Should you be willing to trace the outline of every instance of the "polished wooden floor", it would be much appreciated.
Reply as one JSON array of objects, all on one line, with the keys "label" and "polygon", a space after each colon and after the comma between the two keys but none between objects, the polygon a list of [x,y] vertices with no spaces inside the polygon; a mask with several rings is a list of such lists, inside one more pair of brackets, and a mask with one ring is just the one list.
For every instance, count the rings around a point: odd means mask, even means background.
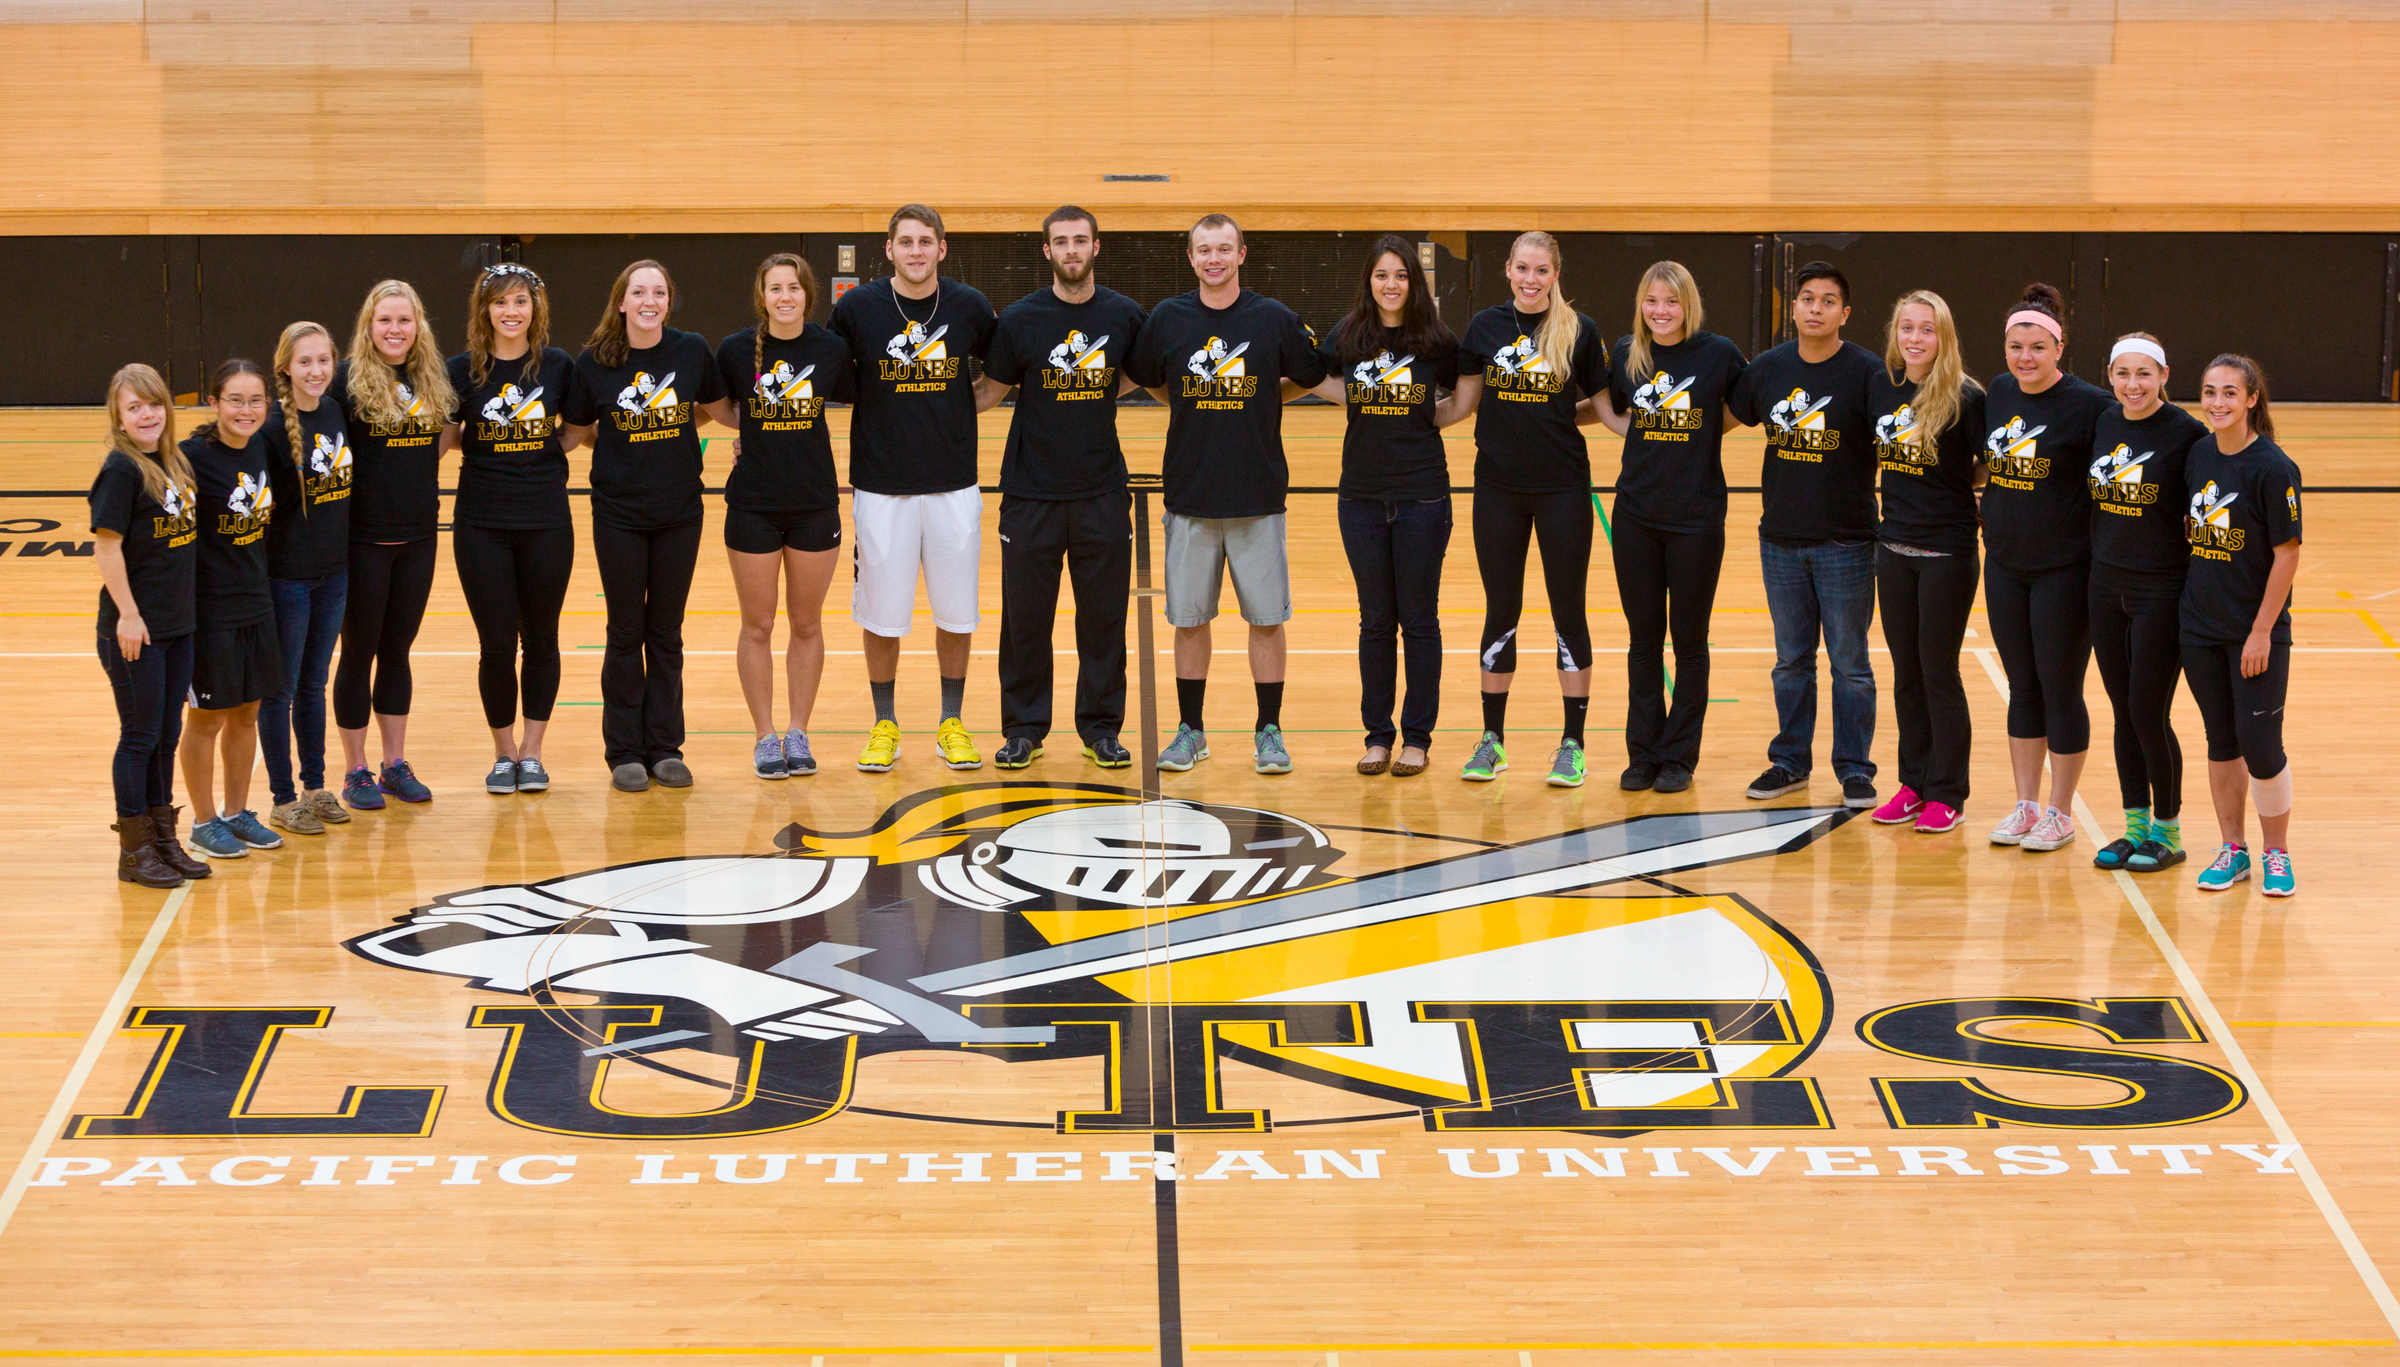
[{"label": "polished wooden floor", "polygon": [[[844,764],[872,714],[837,582],[814,780],[757,781],[730,655],[737,617],[712,526],[687,633],[692,789],[613,793],[597,747],[598,576],[579,564],[565,623],[568,666],[545,796],[488,798],[471,629],[446,550],[418,660],[410,758],[438,795],[235,864],[171,897],[113,882],[105,764],[114,718],[92,651],[93,562],[31,547],[75,540],[101,420],[89,410],[0,414],[0,698],[14,733],[0,842],[14,871],[0,1027],[1,1357],[99,1362],[612,1361],[650,1356],[841,1365],[950,1356],[996,1364],[1205,1362],[1244,1367],[1590,1364],[2378,1363],[2400,1360],[2391,1303],[2368,1280],[2400,1262],[2400,1162],[2386,1077],[2400,1064],[2390,832],[2400,812],[2400,566],[2390,549],[2400,414],[2369,407],[2291,411],[2289,445],[2311,482],[2291,710],[2301,896],[2201,895],[2184,871],[2132,881],[2090,868],[2090,841],[2046,857],[1986,845],[2008,788],[1997,672],[1977,635],[1967,673],[1979,742],[1966,831],[1938,838],[1852,820],[1795,851],[1635,882],[1444,912],[1406,942],[1360,929],[1105,978],[1132,1001],[1653,998],[1769,999],[1802,1041],[1750,1069],[1813,1079],[1827,1129],[1473,1130],[1456,1069],[1408,1063],[1408,1025],[1376,1017],[1377,1070],[1296,1026],[1283,1048],[1259,1026],[1224,1025],[1221,1107],[1273,1112],[1265,1132],[1207,1132],[1192,1109],[1140,1122],[1173,1135],[1185,1178],[1162,1193],[1135,1159],[1163,1141],[1055,1119],[1109,1107],[1099,1058],[1010,1061],[952,1047],[862,1058],[844,1109],[805,1128],[704,1138],[595,1137],[527,1114],[528,1097],[639,1131],[652,1115],[730,1108],[736,1048],[670,1047],[542,1088],[487,1012],[532,1007],[525,995],[373,961],[342,946],[444,896],[653,859],[770,854],[788,824],[827,834],[815,851],[898,859],[948,850],[930,817],[988,818],[987,792],[964,787],[870,839],[849,839],[913,796],[1001,774],[951,775],[930,761],[935,682],[926,633],[911,636],[898,687],[908,749],[893,774],[869,778]],[[1249,698],[1238,654],[1219,659],[1216,759],[1165,782],[1167,796],[1288,814],[1325,831],[1345,879],[1657,813],[1741,812],[1774,718],[1754,542],[1733,536],[1713,631],[1717,662],[1705,758],[1692,792],[1671,797],[1615,790],[1624,631],[1605,554],[1592,566],[1595,783],[1571,792],[1539,782],[1553,691],[1529,672],[1512,713],[1520,766],[1488,787],[1454,778],[1473,730],[1479,593],[1464,507],[1444,573],[1445,702],[1431,773],[1412,780],[1357,778],[1353,593],[1327,496],[1293,499],[1292,776],[1255,776],[1238,754]],[[2102,1079],[1903,1057],[1862,1037],[1898,1005],[2008,997],[1997,1039],[2131,1052],[2137,1086],[2232,1075],[2246,1095],[2162,1129],[2111,1118],[1897,1133],[1874,1080],[1969,1077],[2016,1103],[2105,1109],[2127,1093]],[[422,1133],[342,1137],[336,1120],[179,1138],[165,1097],[232,1088],[225,1058],[194,1059],[145,1097],[164,1023],[119,1031],[136,1011],[330,1008],[284,1032],[244,1103],[249,1117],[338,1113],[346,1087],[445,1088]],[[2034,1002],[2178,1001],[2183,1042],[2021,1018]],[[988,541],[968,723],[995,747],[996,546]],[[1293,412],[1295,483],[1333,482],[1339,417]],[[2089,807],[2114,825],[2105,700],[2094,677]],[[1160,915],[1028,913],[1043,939],[1081,938]],[[1057,744],[1020,781],[1128,785]],[[982,1154],[987,1183],[907,1180],[911,1155]],[[1159,415],[1128,411],[1136,467],[1156,465]],[[69,1137],[148,1105],[148,1135]],[[1636,1067],[1632,1085],[1661,1105],[1691,1084]],[[586,1038],[623,1041],[657,1030],[637,1009]],[[562,987],[551,1013],[590,1026],[589,995]],[[2187,837],[2214,840],[2196,773]],[[1657,1050],[1657,1028],[1617,1023],[1622,1048]],[[2176,721],[2196,762],[2201,728],[2186,701]],[[1004,426],[991,418],[982,447],[990,479]],[[1526,636],[1546,645],[1536,576]],[[1728,466],[1755,469],[1756,439],[1741,438]]]}]

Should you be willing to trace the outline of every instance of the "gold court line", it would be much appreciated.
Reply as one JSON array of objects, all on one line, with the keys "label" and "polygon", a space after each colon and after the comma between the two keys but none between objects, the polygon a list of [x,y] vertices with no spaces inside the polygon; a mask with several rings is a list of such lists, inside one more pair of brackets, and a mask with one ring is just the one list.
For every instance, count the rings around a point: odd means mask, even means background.
[{"label": "gold court line", "polygon": [[2351,609],[2385,647],[2389,648],[2395,656],[2400,656],[2400,640],[2396,640],[2376,619],[2369,611],[2363,608]]},{"label": "gold court line", "polygon": [[2400,1020],[2381,1021],[2229,1021],[2228,1025],[2239,1028],[2305,1028],[2309,1027],[2400,1028]]}]

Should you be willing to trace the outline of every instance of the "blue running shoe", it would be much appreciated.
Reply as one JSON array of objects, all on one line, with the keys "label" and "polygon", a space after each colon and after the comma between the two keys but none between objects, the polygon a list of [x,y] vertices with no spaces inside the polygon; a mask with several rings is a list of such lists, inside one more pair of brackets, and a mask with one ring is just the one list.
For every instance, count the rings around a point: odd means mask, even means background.
[{"label": "blue running shoe", "polygon": [[2289,897],[2296,894],[2296,881],[2289,852],[2275,847],[2263,850],[2260,886],[2261,895],[2273,897]]},{"label": "blue running shoe", "polygon": [[231,859],[248,857],[249,847],[234,832],[223,818],[195,825],[191,832],[191,845],[210,859]]},{"label": "blue running shoe", "polygon": [[405,759],[395,764],[386,765],[380,775],[379,786],[382,791],[412,804],[429,802],[433,796],[428,788],[416,778]]},{"label": "blue running shoe", "polygon": [[252,849],[279,849],[284,843],[282,837],[267,829],[249,809],[220,818],[221,822],[245,845]]},{"label": "blue running shoe", "polygon": [[2197,886],[2204,891],[2221,891],[2249,878],[2251,873],[2251,860],[2245,848],[2237,844],[2223,844],[2216,856],[2197,878]]},{"label": "blue running shoe", "polygon": [[341,798],[352,808],[360,810],[382,810],[386,804],[372,771],[363,766],[350,770],[346,776]]}]

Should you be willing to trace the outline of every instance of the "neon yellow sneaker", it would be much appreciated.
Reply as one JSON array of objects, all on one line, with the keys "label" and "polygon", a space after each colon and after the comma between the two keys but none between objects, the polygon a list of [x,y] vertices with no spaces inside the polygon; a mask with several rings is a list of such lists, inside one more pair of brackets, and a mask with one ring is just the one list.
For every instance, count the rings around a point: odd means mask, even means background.
[{"label": "neon yellow sneaker", "polygon": [[895,721],[878,720],[870,731],[868,741],[857,762],[857,767],[861,772],[878,773],[890,772],[899,757],[901,733]]},{"label": "neon yellow sneaker", "polygon": [[981,769],[984,760],[976,748],[972,737],[958,718],[946,718],[937,727],[935,742],[942,762],[953,770]]}]

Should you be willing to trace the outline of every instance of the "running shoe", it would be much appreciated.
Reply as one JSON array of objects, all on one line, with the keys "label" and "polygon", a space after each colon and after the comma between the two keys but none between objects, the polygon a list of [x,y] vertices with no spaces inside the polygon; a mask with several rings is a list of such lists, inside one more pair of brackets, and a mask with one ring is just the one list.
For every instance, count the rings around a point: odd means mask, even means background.
[{"label": "running shoe", "polygon": [[1991,831],[1989,838],[1991,843],[2002,845],[2018,845],[2043,818],[2040,805],[2029,800],[2019,800],[2007,818]]},{"label": "running shoe", "polygon": [[684,760],[676,756],[667,756],[650,765],[650,774],[661,785],[673,788],[686,788],[693,784],[693,776]]},{"label": "running shoe", "polygon": [[495,759],[492,769],[488,772],[485,782],[486,792],[495,795],[513,795],[519,788],[518,764],[513,758],[501,757]]},{"label": "running shoe", "polygon": [[790,728],[784,734],[784,751],[786,772],[791,776],[804,777],[816,775],[817,769],[807,734],[799,728]]},{"label": "running shoe", "polygon": [[251,849],[268,850],[279,848],[284,844],[282,838],[266,828],[252,811],[246,809],[220,818],[221,823]]},{"label": "running shoe", "polygon": [[325,826],[305,800],[297,800],[291,803],[272,806],[267,819],[272,825],[296,834],[319,835],[324,834]]},{"label": "running shoe", "polygon": [[433,794],[413,773],[408,763],[403,759],[397,763],[384,765],[377,783],[383,792],[413,804],[419,804],[431,801]]},{"label": "running shoe", "polygon": [[2128,871],[2139,873],[2154,872],[2186,862],[2187,854],[2183,848],[2153,839],[2146,839],[2126,858],[2125,867]]},{"label": "running shoe", "polygon": [[1620,776],[1620,789],[1628,792],[1653,790],[1661,771],[1661,765],[1647,761],[1635,761],[1623,770]]},{"label": "running shoe", "polygon": [[1926,801],[1920,810],[1914,830],[1919,833],[1945,833],[1953,829],[1964,816],[1961,810],[1939,801]]},{"label": "running shoe", "polygon": [[983,767],[983,757],[976,748],[972,737],[959,718],[945,718],[936,729],[935,742],[938,755],[943,763],[952,770],[975,770]]},{"label": "running shoe", "polygon": [[1292,771],[1293,763],[1278,726],[1271,724],[1255,733],[1254,768],[1259,774],[1286,774]]},{"label": "running shoe", "polygon": [[328,790],[320,788],[308,791],[300,801],[324,824],[345,824],[353,820],[338,797]]},{"label": "running shoe", "polygon": [[1856,810],[1867,810],[1875,807],[1877,794],[1873,780],[1864,776],[1853,776],[1842,780],[1843,801],[1846,807]]},{"label": "running shoe", "polygon": [[1687,791],[1692,783],[1693,771],[1685,765],[1670,761],[1661,766],[1659,775],[1653,785],[1654,792],[1671,794]]},{"label": "running shoe", "polygon": [[1583,744],[1568,738],[1555,750],[1553,763],[1546,778],[1547,785],[1556,787],[1579,788],[1585,782],[1587,765]]},{"label": "running shoe", "polygon": [[779,733],[770,733],[755,740],[753,759],[754,773],[762,779],[781,780],[788,777],[783,740]]},{"label": "running shoe", "polygon": [[868,741],[855,766],[862,772],[879,773],[889,772],[894,766],[900,753],[901,733],[895,721],[878,720],[870,731]]},{"label": "running shoe", "polygon": [[1100,735],[1094,737],[1083,745],[1082,754],[1100,767],[1108,769],[1127,768],[1133,763],[1131,754],[1115,735]]},{"label": "running shoe", "polygon": [[613,767],[611,782],[613,787],[622,792],[644,792],[651,786],[651,780],[647,768],[637,761],[629,761]]},{"label": "running shoe", "polygon": [[993,758],[995,768],[1006,770],[1026,769],[1033,761],[1042,757],[1044,750],[1032,742],[1030,738],[1015,737],[1006,739]]},{"label": "running shoe", "polygon": [[517,788],[520,793],[546,791],[550,782],[549,776],[538,757],[526,756],[517,760]]},{"label": "running shoe", "polygon": [[1746,797],[1757,800],[1768,800],[1804,787],[1807,781],[1807,775],[1794,773],[1779,766],[1769,766],[1746,790]]},{"label": "running shoe", "polygon": [[1477,782],[1490,782],[1509,767],[1506,750],[1500,737],[1488,729],[1460,771],[1463,780]]},{"label": "running shoe", "polygon": [[1210,753],[1205,733],[1195,729],[1187,724],[1179,724],[1176,735],[1161,752],[1158,759],[1158,767],[1162,770],[1177,772],[1189,771],[1197,762],[1207,759]]},{"label": "running shoe", "polygon": [[1893,796],[1873,811],[1871,820],[1879,824],[1899,824],[1914,820],[1926,805],[1925,800],[1910,787],[1903,784]]},{"label": "running shoe", "polygon": [[2063,848],[2077,839],[2077,829],[2071,814],[2054,807],[2045,807],[2041,819],[2019,841],[2020,848],[2029,851],[2045,852]]},{"label": "running shoe", "polygon": [[2289,851],[2269,847],[2262,852],[2260,890],[2263,895],[2271,897],[2290,897],[2296,894],[2296,881]]},{"label": "running shoe", "polygon": [[342,800],[350,807],[361,810],[382,810],[386,804],[372,771],[363,765],[349,771],[345,778]]},{"label": "running shoe", "polygon": [[231,859],[248,857],[249,846],[236,835],[223,818],[195,825],[191,832],[191,844],[209,859]]},{"label": "running shoe", "polygon": [[2227,843],[2222,846],[2213,860],[2199,875],[2196,881],[2197,888],[2206,891],[2223,891],[2249,878],[2251,871],[2251,860],[2245,848],[2239,844]]}]

